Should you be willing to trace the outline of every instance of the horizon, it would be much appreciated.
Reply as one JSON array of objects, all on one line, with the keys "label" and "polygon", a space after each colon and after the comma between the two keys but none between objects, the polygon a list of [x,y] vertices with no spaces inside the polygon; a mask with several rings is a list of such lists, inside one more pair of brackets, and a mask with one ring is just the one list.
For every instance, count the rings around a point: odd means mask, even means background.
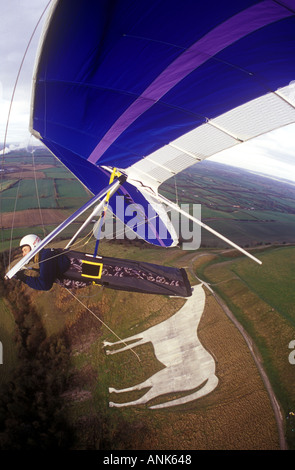
[{"label": "horizon", "polygon": [[[295,183],[295,158],[294,154],[295,144],[295,124],[291,124],[271,132],[218,153],[203,160],[203,161],[219,163],[230,167],[242,169],[257,174],[279,181],[284,182]],[[11,152],[21,150],[25,150],[29,152],[36,148],[43,149],[51,153],[49,149],[40,141],[32,135],[26,140],[17,140],[6,142],[5,150],[3,146],[5,143],[0,141],[0,152],[3,157]],[[192,168],[202,162],[197,162],[187,169]],[[273,156],[275,153],[279,153],[280,157]],[[268,147],[265,147],[264,141],[268,142]]]}]

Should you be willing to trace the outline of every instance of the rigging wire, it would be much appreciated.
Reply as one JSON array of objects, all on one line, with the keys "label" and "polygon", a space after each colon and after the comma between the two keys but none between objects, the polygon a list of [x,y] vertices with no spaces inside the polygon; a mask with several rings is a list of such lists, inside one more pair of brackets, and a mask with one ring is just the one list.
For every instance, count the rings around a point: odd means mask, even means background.
[{"label": "rigging wire", "polygon": [[35,159],[34,154],[34,150],[32,150],[32,159],[34,176],[35,186],[36,193],[38,205],[40,219],[42,227],[44,238],[46,235],[46,234],[43,217],[41,207],[38,189],[38,184],[36,170]]},{"label": "rigging wire", "polygon": [[13,215],[11,231],[10,235],[9,254],[9,259],[8,263],[10,266],[11,261],[12,245],[13,234],[15,218],[17,202],[18,201],[18,197],[20,186],[20,184],[22,180],[23,168],[22,169],[21,174],[19,180],[18,180],[16,196],[15,198],[14,205]]},{"label": "rigging wire", "polygon": [[[127,344],[100,318],[90,309],[72,292],[67,288],[65,286],[65,290],[78,302],[89,312],[99,321],[113,334],[116,338],[126,346],[127,346]],[[59,253],[43,261],[44,262],[59,256],[66,253],[62,252],[64,253]],[[137,358],[140,363],[142,361],[141,360],[138,354],[131,348],[130,349],[132,352]],[[92,230],[81,240],[83,240],[88,237],[88,241],[84,243],[84,245],[89,242],[90,239],[93,235],[89,238],[89,233],[93,232],[92,231]],[[38,262],[40,263],[34,263],[32,267],[42,263],[42,261]],[[67,251],[71,251],[70,249]],[[78,244],[78,242],[75,243]]]},{"label": "rigging wire", "polygon": [[[102,320],[91,310],[77,297],[68,289],[66,287],[66,289],[71,296],[77,300],[85,309],[89,312],[98,320],[121,342],[126,346],[127,346],[127,343],[125,342]],[[130,349],[137,358],[140,363],[141,361],[141,360],[138,354],[131,348]]]},{"label": "rigging wire", "polygon": [[[126,346],[128,345],[102,320],[91,310],[72,292],[67,288],[65,286],[65,288],[72,297],[78,302],[89,312],[109,330],[116,338]],[[72,246],[73,247],[77,247],[84,246],[89,243],[89,242],[93,236],[94,237],[92,228],[91,231],[86,234],[82,239],[75,242]],[[68,252],[70,252],[72,248],[70,250],[70,248],[60,253],[58,253],[47,259],[43,261],[35,262],[34,260],[34,264],[30,266],[31,270],[34,266],[37,266],[44,262],[49,261],[49,260],[67,253]],[[130,347],[131,352],[135,355],[139,362],[141,362],[141,360],[138,354],[131,348]],[[87,239],[83,244],[82,242],[86,239]],[[145,221],[141,223],[145,223]]]},{"label": "rigging wire", "polygon": [[[99,317],[86,305],[72,292],[67,288],[65,286],[65,290],[78,302],[90,313],[99,321],[121,342],[126,346],[127,346],[127,344]],[[130,347],[131,352],[135,355],[139,362],[141,362],[141,360],[138,354],[131,348]],[[89,240],[93,235],[89,238],[89,232],[83,239],[83,240],[88,237],[88,241],[84,243],[84,245],[89,242]],[[43,261],[48,261],[48,260],[58,256],[65,253],[57,253],[59,254],[55,255],[48,259]],[[42,261],[39,263],[34,263],[33,267],[41,263]],[[91,230],[90,234],[93,231]]]},{"label": "rigging wire", "polygon": [[[93,229],[92,229],[80,240],[78,240],[74,243],[68,248],[63,250],[62,252],[54,254],[54,255],[44,260],[39,262],[35,262],[32,264],[30,264],[30,269],[42,263],[45,263],[50,260],[68,253],[68,252],[72,251],[73,246],[74,247],[78,248],[86,246],[91,240],[94,236],[93,233]],[[125,229],[123,228],[121,232],[116,233],[117,236],[123,235]],[[144,221],[139,224],[137,224],[137,228],[138,227],[145,224],[146,222]],[[150,220],[152,220],[158,216],[153,216],[155,217],[150,218]],[[26,266],[21,269],[28,269]],[[82,242],[87,238],[87,239],[83,244]],[[109,241],[108,239],[107,242]]]},{"label": "rigging wire", "polygon": [[[4,137],[3,143],[2,162],[2,168],[4,168],[4,158],[7,139],[8,129],[10,121],[10,117],[15,94],[19,79],[23,66],[25,59],[33,38],[39,25],[40,24],[45,13],[51,2],[51,0],[49,1],[43,10],[36,24],[30,37],[28,42],[20,64],[14,85],[12,95],[10,101],[9,109],[6,122]],[[1,172],[0,201],[0,215],[1,227],[3,226],[2,223],[2,190],[3,172]],[[4,243],[3,232],[2,230],[2,243]],[[6,268],[6,261],[4,256],[4,262]]]},{"label": "rigging wire", "polygon": [[[100,238],[100,234],[103,226],[105,222],[106,214],[109,206],[110,192],[108,192],[106,197],[106,201],[105,206],[101,214],[97,224],[98,225],[97,234],[96,238],[97,238],[93,257],[94,255],[94,258],[97,254]],[[116,168],[113,168],[113,169],[112,173],[110,177],[109,184],[113,183],[115,176],[121,176],[120,172],[118,172]]]},{"label": "rigging wire", "polygon": [[[34,151],[33,149],[30,153],[32,154],[32,161],[35,187],[37,199],[40,218],[41,223],[44,237],[46,236],[46,234],[43,217],[41,207],[39,194],[38,189],[38,183],[37,178],[35,160],[34,155]],[[24,169],[22,168],[18,183],[14,206],[12,222],[11,233],[10,237],[9,254],[9,266],[11,262],[12,247],[12,243],[14,227],[16,208],[19,194],[20,184],[22,180],[22,176]]]}]

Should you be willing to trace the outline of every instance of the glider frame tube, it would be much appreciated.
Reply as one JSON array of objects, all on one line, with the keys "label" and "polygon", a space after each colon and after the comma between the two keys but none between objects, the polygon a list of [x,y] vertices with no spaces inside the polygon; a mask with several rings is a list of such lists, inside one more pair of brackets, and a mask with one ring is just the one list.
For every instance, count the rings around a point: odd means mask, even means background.
[{"label": "glider frame tube", "polygon": [[[160,201],[177,211],[185,216],[202,227],[208,231],[209,231],[222,240],[253,260],[257,263],[261,265],[262,263],[261,261],[236,244],[218,232],[213,229],[183,210],[176,204],[172,202],[160,194],[158,194],[157,197]],[[141,192],[145,192],[143,188]]]},{"label": "glider frame tube", "polygon": [[116,180],[110,185],[105,188],[96,195],[74,213],[67,219],[63,222],[40,242],[37,247],[32,250],[24,257],[11,269],[6,273],[5,278],[10,279],[21,269],[40,251],[60,233],[78,217],[94,204],[96,203],[109,192],[115,192],[121,185],[125,181],[122,181],[126,179],[121,177]]}]

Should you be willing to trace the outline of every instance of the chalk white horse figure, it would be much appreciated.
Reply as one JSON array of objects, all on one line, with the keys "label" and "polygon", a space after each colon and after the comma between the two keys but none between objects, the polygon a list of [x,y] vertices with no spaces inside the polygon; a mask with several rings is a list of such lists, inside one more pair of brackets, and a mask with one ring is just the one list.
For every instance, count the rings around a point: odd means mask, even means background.
[{"label": "chalk white horse figure", "polygon": [[[218,383],[218,379],[215,374],[215,362],[212,356],[204,349],[197,336],[197,328],[205,306],[205,293],[201,284],[194,287],[193,294],[188,299],[182,308],[170,318],[163,322],[150,328],[143,332],[114,343],[104,342],[104,347],[126,343],[123,348],[111,351],[107,349],[106,354],[115,354],[148,342],[152,342],[156,356],[161,363],[167,367],[157,372],[145,381],[137,385],[128,388],[120,389],[109,388],[110,393],[114,392],[119,393],[150,388],[142,397],[133,401],[122,403],[109,402],[109,406],[116,407],[144,404],[154,398],[170,393],[192,391],[188,395],[160,404],[149,407],[152,408],[163,408],[183,404],[204,396],[214,390]],[[133,343],[126,345],[128,341],[133,341]]]}]

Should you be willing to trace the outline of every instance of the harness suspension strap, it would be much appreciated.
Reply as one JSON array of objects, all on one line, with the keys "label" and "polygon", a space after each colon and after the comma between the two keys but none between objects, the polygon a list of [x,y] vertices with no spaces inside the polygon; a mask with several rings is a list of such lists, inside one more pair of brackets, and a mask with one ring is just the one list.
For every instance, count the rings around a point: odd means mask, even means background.
[{"label": "harness suspension strap", "polygon": [[49,243],[60,233],[77,218],[88,209],[96,203],[102,198],[110,191],[114,193],[123,182],[121,177],[118,181],[114,181],[110,187],[105,188],[98,194],[80,208],[78,210],[62,223],[48,235],[40,243],[16,264],[10,271],[6,273],[5,278],[10,279],[24,266],[43,248]]},{"label": "harness suspension strap", "polygon": [[[96,236],[97,240],[96,241],[93,257],[96,257],[97,255],[100,238],[101,230],[105,220],[106,214],[108,207],[111,194],[109,190],[105,199],[105,205],[99,220],[99,223],[98,232]],[[112,172],[110,178],[109,183],[110,185],[113,181],[116,176],[117,177],[121,176],[121,175],[120,171],[119,173],[115,167]]]}]

